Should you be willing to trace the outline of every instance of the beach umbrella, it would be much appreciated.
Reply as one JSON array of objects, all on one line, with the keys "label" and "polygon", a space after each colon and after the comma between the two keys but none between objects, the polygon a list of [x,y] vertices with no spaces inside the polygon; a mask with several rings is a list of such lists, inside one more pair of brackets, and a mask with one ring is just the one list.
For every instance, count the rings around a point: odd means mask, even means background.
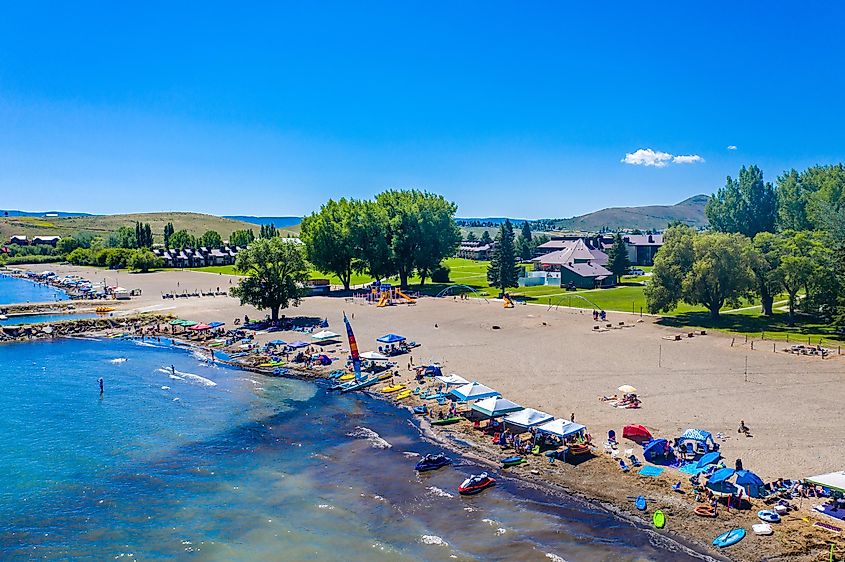
[{"label": "beach umbrella", "polygon": [[407,339],[403,336],[391,333],[380,337],[375,340],[381,343],[390,344],[401,342]]},{"label": "beach umbrella", "polygon": [[210,326],[206,324],[197,324],[193,325],[188,328],[189,330],[198,331],[203,331],[211,329],[211,326]]},{"label": "beach umbrella", "polygon": [[647,428],[638,424],[631,424],[623,427],[623,438],[629,439],[638,443],[651,440],[652,436]]},{"label": "beach umbrella", "polygon": [[388,360],[388,357],[385,355],[377,352],[369,351],[361,354],[361,358],[372,361],[383,361]]},{"label": "beach umbrella", "polygon": [[710,464],[715,464],[721,457],[720,453],[714,451],[707,453],[700,458],[696,464],[696,468],[702,468]]},{"label": "beach umbrella", "polygon": [[503,416],[523,409],[523,407],[507,399],[499,397],[491,397],[475,402],[470,408],[488,417],[493,418]]},{"label": "beach umbrella", "polygon": [[335,339],[339,337],[339,334],[328,330],[324,330],[312,335],[312,339],[319,341],[325,341]]},{"label": "beach umbrella", "polygon": [[731,478],[736,474],[736,470],[726,467],[716,471],[712,474],[708,480],[708,485],[712,485],[714,486],[726,481],[727,481]]},{"label": "beach umbrella", "polygon": [[286,344],[286,342],[282,340],[278,339],[274,340],[272,340],[267,344],[277,346],[282,346]]},{"label": "beach umbrella", "polygon": [[301,341],[296,341],[289,344],[287,345],[293,349],[297,349],[307,347],[309,344],[305,342]]},{"label": "beach umbrella", "polygon": [[174,325],[174,326],[178,325],[181,326],[184,321],[179,319],[174,319],[169,322],[170,325]]},{"label": "beach umbrella", "polygon": [[757,498],[761,496],[761,488],[763,488],[764,484],[763,480],[759,476],[752,472],[747,470],[738,470],[736,473],[736,484],[742,487],[749,496]]},{"label": "beach umbrella", "polygon": [[475,381],[452,390],[449,393],[463,401],[478,400],[496,396],[500,396],[500,393]]},{"label": "beach umbrella", "polygon": [[643,456],[648,461],[653,461],[661,458],[665,458],[669,449],[669,445],[666,439],[658,438],[660,439],[654,439],[643,445]]},{"label": "beach umbrella", "polygon": [[198,323],[193,321],[187,320],[182,320],[180,324],[185,327],[190,327],[198,324]]},{"label": "beach umbrella", "polygon": [[622,392],[626,394],[632,394],[637,392],[636,388],[630,385],[623,385],[618,388],[618,391]]},{"label": "beach umbrella", "polygon": [[212,328],[216,328],[225,325],[225,322],[222,322],[217,321],[213,322],[210,322],[208,325]]}]

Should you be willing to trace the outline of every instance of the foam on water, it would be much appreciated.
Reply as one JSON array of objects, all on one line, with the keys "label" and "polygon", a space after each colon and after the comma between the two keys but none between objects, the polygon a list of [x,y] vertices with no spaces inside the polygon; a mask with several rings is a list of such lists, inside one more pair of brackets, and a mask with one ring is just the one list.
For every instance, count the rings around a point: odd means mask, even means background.
[{"label": "foam on water", "polygon": [[438,536],[434,535],[422,535],[420,538],[420,542],[427,545],[448,546],[448,542]]},{"label": "foam on water", "polygon": [[168,374],[171,379],[178,380],[185,380],[209,387],[217,386],[216,382],[212,380],[193,373],[190,373],[178,370],[174,370],[162,367],[157,371],[166,374]]},{"label": "foam on water", "polygon": [[430,486],[426,489],[436,496],[443,497],[452,498],[455,496],[450,493],[435,486]]},{"label": "foam on water", "polygon": [[376,432],[366,427],[356,426],[352,432],[346,434],[347,436],[360,439],[368,440],[373,448],[382,449],[387,449],[393,447],[390,443],[384,439]]},{"label": "foam on water", "polygon": [[108,360],[110,363],[115,364],[120,364],[125,362],[129,360],[128,359],[124,357],[118,357],[120,358],[115,358]]}]

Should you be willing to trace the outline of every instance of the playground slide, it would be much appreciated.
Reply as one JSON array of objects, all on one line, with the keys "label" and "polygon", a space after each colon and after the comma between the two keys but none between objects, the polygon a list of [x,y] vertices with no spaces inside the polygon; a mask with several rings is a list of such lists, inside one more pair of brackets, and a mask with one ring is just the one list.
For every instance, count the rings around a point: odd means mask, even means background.
[{"label": "playground slide", "polygon": [[503,299],[503,304],[504,308],[511,308],[515,307],[513,302],[508,296],[504,296]]},{"label": "playground slide", "polygon": [[398,295],[410,303],[416,302],[414,301],[416,300],[406,295],[405,293],[398,289],[396,289],[396,294]]},{"label": "playground slide", "polygon": [[387,292],[383,292],[377,304],[377,307],[385,307],[387,304],[388,296]]}]

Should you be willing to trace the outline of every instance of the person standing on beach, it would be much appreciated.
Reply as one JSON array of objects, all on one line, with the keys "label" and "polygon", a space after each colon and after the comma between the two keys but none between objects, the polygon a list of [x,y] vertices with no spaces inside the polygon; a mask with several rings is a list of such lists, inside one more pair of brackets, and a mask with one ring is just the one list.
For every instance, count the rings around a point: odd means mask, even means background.
[{"label": "person standing on beach", "polygon": [[104,380],[102,377],[98,379],[98,382],[100,391],[100,395],[103,395],[104,393]]},{"label": "person standing on beach", "polygon": [[173,365],[171,365],[171,371],[173,376],[177,375],[176,374],[175,366]]}]

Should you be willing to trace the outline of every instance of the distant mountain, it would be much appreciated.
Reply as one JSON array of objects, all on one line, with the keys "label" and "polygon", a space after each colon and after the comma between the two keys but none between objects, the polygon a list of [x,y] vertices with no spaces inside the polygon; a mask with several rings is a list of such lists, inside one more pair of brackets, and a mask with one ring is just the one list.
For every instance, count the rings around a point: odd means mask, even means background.
[{"label": "distant mountain", "polygon": [[91,214],[87,213],[64,212],[60,211],[30,212],[15,210],[0,210],[0,216],[17,217],[43,217],[47,215],[55,217],[68,217],[91,216]]},{"label": "distant mountain", "polygon": [[266,225],[271,224],[278,228],[283,228],[297,225],[302,221],[302,217],[289,216],[283,217],[267,217],[245,216],[224,216],[224,218],[260,225]]},{"label": "distant mountain", "polygon": [[584,231],[596,231],[604,227],[612,230],[624,229],[658,230],[666,228],[669,223],[678,221],[694,227],[701,227],[707,224],[704,209],[709,197],[705,195],[696,195],[674,205],[660,205],[633,207],[617,207],[607,208],[587,214],[566,219],[561,219],[553,221],[557,226],[565,230]]}]

